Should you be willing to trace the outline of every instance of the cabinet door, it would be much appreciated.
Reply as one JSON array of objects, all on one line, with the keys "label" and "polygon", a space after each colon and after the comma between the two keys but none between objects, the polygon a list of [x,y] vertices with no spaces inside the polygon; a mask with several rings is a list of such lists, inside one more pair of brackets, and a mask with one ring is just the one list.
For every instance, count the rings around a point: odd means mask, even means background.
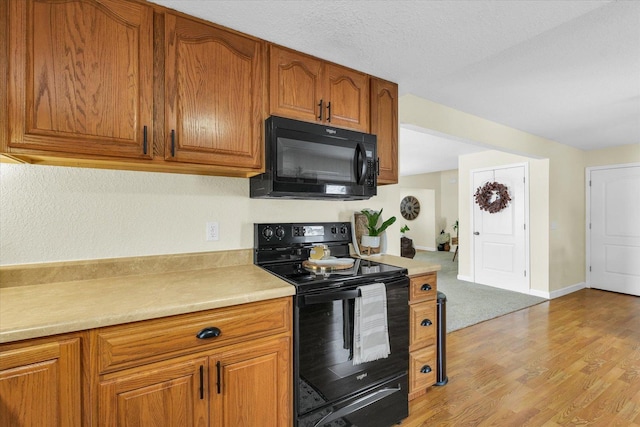
[{"label": "cabinet door", "polygon": [[270,48],[270,89],[269,93],[270,103],[270,114],[311,122],[322,120],[320,114],[324,112],[321,102],[325,105],[326,100],[322,100],[322,85],[321,81],[322,61],[318,59],[273,45]]},{"label": "cabinet door", "polygon": [[151,158],[152,124],[153,11],[150,6],[119,0],[10,0],[10,20],[9,97],[10,101],[9,130],[9,149],[28,149],[47,152],[138,158]]},{"label": "cabinet door", "polygon": [[211,371],[215,367],[216,373],[212,375],[212,396],[211,417],[213,426],[241,426],[262,427],[291,426],[291,393],[292,383],[291,376],[290,341],[288,337],[265,341],[261,344],[253,343],[244,344],[233,350],[211,358]]},{"label": "cabinet door", "polygon": [[377,135],[377,152],[379,160],[379,169],[378,184],[397,184],[399,175],[398,166],[398,85],[390,82],[375,78],[371,78],[371,104],[370,108],[371,112],[371,133]]},{"label": "cabinet door", "polygon": [[39,427],[58,426],[80,426],[82,413],[81,406],[81,381],[80,338],[69,339],[22,346],[5,346],[0,349],[0,412],[3,426]]},{"label": "cabinet door", "polygon": [[335,126],[344,127],[369,133],[369,77],[365,74],[343,67],[333,64],[327,63],[325,66],[326,81],[325,95],[327,99],[326,108],[325,122]]},{"label": "cabinet door", "polygon": [[165,33],[166,53],[165,62],[166,134],[165,159],[179,161],[260,170],[263,165],[264,80],[264,46],[263,42],[211,25],[171,14],[165,14]]},{"label": "cabinet door", "polygon": [[101,381],[99,388],[99,403],[98,420],[99,426],[121,426],[188,427],[208,425],[208,395],[206,379],[208,375],[207,358],[190,360],[135,369],[112,375]]}]

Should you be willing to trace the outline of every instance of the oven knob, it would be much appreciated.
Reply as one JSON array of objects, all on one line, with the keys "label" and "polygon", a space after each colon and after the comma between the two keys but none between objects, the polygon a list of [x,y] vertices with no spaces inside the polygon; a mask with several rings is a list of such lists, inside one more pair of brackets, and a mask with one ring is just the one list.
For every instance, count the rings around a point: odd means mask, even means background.
[{"label": "oven knob", "polygon": [[347,233],[347,227],[343,225],[342,227],[341,225],[340,232],[341,234],[346,235]]},{"label": "oven knob", "polygon": [[283,227],[279,226],[275,228],[275,234],[278,239],[282,239],[285,235],[285,231]]},{"label": "oven knob", "polygon": [[331,229],[331,233],[333,234],[337,234],[337,228],[336,226],[332,226]]},{"label": "oven knob", "polygon": [[267,226],[263,229],[262,234],[267,240],[271,239],[274,233],[272,228]]}]

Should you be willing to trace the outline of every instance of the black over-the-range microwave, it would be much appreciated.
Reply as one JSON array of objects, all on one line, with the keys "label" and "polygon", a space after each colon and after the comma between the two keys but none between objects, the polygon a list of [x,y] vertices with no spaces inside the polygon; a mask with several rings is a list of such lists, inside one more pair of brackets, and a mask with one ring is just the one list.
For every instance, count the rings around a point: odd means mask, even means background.
[{"label": "black over-the-range microwave", "polygon": [[378,173],[377,140],[375,135],[274,116],[265,121],[265,173],[250,178],[250,197],[255,198],[327,199],[340,200],[365,200],[377,194],[377,177]]}]

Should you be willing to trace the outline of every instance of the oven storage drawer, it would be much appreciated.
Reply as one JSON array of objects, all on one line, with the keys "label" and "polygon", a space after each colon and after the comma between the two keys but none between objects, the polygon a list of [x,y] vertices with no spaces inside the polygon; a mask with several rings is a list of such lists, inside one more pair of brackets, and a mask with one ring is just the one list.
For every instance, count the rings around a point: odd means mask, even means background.
[{"label": "oven storage drawer", "polygon": [[436,346],[431,346],[424,349],[411,353],[410,358],[410,374],[411,379],[410,392],[414,392],[432,386],[436,381]]},{"label": "oven storage drawer", "polygon": [[201,350],[207,350],[254,339],[291,330],[291,298],[281,298],[265,301],[239,305],[187,314],[97,329],[95,333],[95,340],[99,357],[99,372],[104,373],[155,361]]},{"label": "oven storage drawer", "polygon": [[343,400],[331,405],[306,414],[298,419],[297,427],[331,427],[341,425],[346,425],[356,427],[387,427],[395,424],[408,416],[408,377],[404,374],[348,399]]},{"label": "oven storage drawer", "polygon": [[437,273],[433,272],[417,276],[410,277],[410,294],[409,298],[412,303],[416,302],[436,300],[437,294]]},{"label": "oven storage drawer", "polygon": [[409,349],[411,352],[428,346],[435,345],[436,341],[437,322],[436,313],[436,305],[430,302],[411,305],[410,308],[410,345]]}]

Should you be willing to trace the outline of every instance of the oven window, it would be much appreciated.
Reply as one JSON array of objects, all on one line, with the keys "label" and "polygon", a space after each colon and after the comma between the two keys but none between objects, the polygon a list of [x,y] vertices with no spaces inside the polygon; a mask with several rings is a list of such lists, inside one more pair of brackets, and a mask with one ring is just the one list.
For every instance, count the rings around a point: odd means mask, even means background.
[{"label": "oven window", "polygon": [[331,182],[336,183],[350,183],[355,182],[353,160],[355,153],[354,148],[347,145],[343,146],[325,144],[279,137],[277,137],[277,177],[281,179],[313,183]]},{"label": "oven window", "polygon": [[298,330],[296,334],[298,345],[298,359],[297,368],[300,394],[298,400],[298,413],[302,414],[345,396],[371,386],[408,370],[409,318],[408,289],[405,285],[397,288],[387,288],[387,312],[391,352],[387,358],[353,366],[353,321],[355,298],[342,299],[306,305],[302,304],[298,311]]}]

